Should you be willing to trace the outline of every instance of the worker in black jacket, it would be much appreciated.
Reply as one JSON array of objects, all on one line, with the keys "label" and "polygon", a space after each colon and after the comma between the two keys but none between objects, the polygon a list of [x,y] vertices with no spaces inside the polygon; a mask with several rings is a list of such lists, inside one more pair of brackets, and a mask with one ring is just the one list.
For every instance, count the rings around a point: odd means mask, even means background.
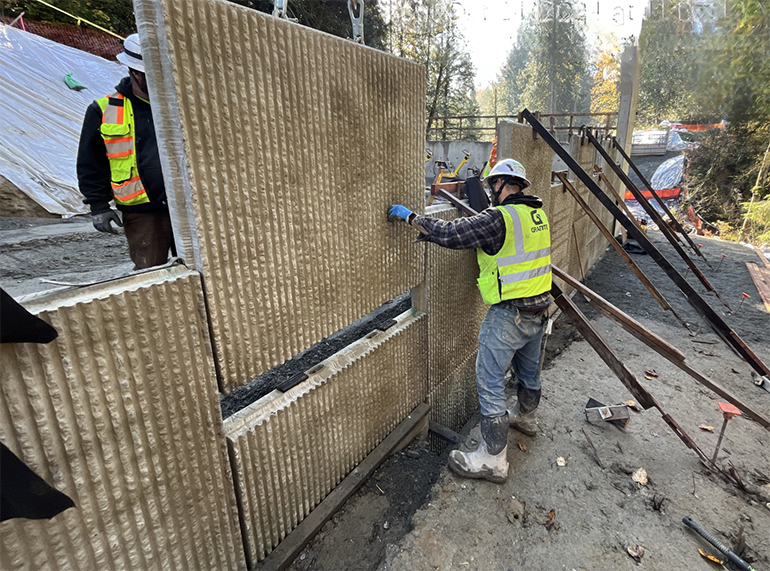
[{"label": "worker in black jacket", "polygon": [[[144,68],[138,34],[131,34],[124,42],[124,51],[116,58],[129,67],[129,76],[122,79],[115,92],[93,102],[86,111],[80,139],[77,161],[77,171],[80,190],[90,208],[94,227],[101,232],[119,233],[112,223],[124,227],[129,247],[129,253],[136,270],[164,264],[168,258],[169,249],[175,255],[173,237]],[[111,199],[122,214],[122,218],[109,204]]]}]

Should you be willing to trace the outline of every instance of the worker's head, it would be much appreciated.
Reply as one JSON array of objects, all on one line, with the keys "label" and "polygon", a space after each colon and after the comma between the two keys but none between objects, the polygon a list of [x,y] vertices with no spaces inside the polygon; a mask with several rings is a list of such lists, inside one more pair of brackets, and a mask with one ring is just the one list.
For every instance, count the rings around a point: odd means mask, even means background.
[{"label": "worker's head", "polygon": [[129,74],[134,85],[138,88],[141,93],[147,94],[147,86],[145,74],[145,70],[138,33],[129,35],[124,41],[123,46],[124,51],[116,56],[118,60],[129,68]]},{"label": "worker's head", "polygon": [[489,187],[493,200],[493,205],[497,205],[501,204],[505,197],[511,194],[515,194],[520,192],[531,185],[530,181],[526,178],[526,172],[524,166],[520,163],[512,159],[505,159],[497,162],[489,174],[485,177],[484,181]]}]

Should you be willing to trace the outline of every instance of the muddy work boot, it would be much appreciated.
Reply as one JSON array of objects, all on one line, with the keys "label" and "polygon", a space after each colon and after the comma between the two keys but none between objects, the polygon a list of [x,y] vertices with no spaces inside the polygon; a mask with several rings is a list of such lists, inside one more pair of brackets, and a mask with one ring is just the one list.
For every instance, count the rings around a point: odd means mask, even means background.
[{"label": "muddy work boot", "polygon": [[458,475],[469,478],[484,479],[500,484],[504,483],[507,477],[509,465],[507,457],[508,414],[495,418],[481,417],[481,431],[482,439],[477,449],[472,452],[462,452],[456,449],[449,454],[448,466]]},{"label": "muddy work boot", "polygon": [[519,386],[517,390],[517,400],[513,407],[508,412],[510,426],[528,436],[533,437],[537,434],[538,428],[536,418],[536,410],[539,404],[541,394],[541,390],[532,390]]}]

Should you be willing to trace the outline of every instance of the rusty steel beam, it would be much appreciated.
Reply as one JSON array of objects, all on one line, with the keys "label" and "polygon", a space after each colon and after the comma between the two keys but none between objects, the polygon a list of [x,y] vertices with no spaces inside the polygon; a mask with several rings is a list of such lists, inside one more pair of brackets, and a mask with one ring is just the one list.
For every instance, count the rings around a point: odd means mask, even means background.
[{"label": "rusty steel beam", "polygon": [[658,212],[635,186],[626,173],[616,164],[594,136],[589,130],[585,130],[586,136],[603,157],[605,161],[619,177],[647,213],[656,223],[661,231],[688,266],[708,291],[713,292],[722,303],[731,311],[729,304],[723,299],[695,263],[685,251],[680,244],[680,240],[671,230]]},{"label": "rusty steel beam", "polygon": [[639,340],[706,387],[740,409],[755,421],[766,429],[770,431],[770,420],[721,386],[693,368],[685,362],[685,356],[678,349],[650,331],[637,321],[610,303],[601,296],[556,266],[552,266],[553,274],[561,279],[584,295],[592,307],[619,325],[627,332]]},{"label": "rusty steel beam", "polygon": [[699,247],[693,242],[680,223],[656,192],[651,185],[624,150],[615,137],[612,138],[613,147],[620,153],[622,157],[634,171],[642,182],[661,206],[665,212],[670,218],[676,227],[677,231],[688,241],[692,249],[713,269],[710,264],[701,251]]},{"label": "rusty steel beam", "polygon": [[554,173],[584,211],[633,272],[664,310],[670,311],[675,318],[686,328],[689,329],[687,325],[675,311],[659,290],[655,286],[633,260],[593,211],[566,177],[565,172],[559,172]]},{"label": "rusty steel beam", "polygon": [[627,231],[666,273],[685,295],[696,310],[706,319],[717,334],[742,357],[749,363],[756,372],[763,376],[770,375],[770,369],[724,321],[721,317],[700,295],[660,252],[643,232],[625,216],[614,203],[598,186],[591,176],[583,170],[577,162],[550,134],[531,112],[524,110],[522,114],[533,128],[576,175],[625,228]]},{"label": "rusty steel beam", "polygon": [[617,356],[580,310],[569,297],[564,294],[557,284],[553,282],[551,291],[555,302],[600,357],[617,376],[645,410],[654,407],[659,411],[663,419],[688,448],[692,449],[706,466],[712,466],[708,458],[691,438],[662,408],[656,400]]}]

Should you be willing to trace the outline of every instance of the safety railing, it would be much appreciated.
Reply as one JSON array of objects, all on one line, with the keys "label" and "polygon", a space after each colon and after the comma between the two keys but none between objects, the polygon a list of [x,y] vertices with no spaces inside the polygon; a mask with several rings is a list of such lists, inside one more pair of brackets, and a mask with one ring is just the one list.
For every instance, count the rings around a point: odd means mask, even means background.
[{"label": "safety railing", "polygon": [[[495,135],[497,124],[504,119],[511,119],[522,123],[522,116],[518,115],[466,115],[429,117],[427,121],[426,134],[427,140],[492,140]],[[617,113],[605,112],[595,113],[565,113],[547,114],[535,113],[546,126],[555,138],[558,134],[566,134],[568,139],[584,125],[601,134],[610,135],[617,127]],[[588,122],[581,119],[588,118]]]}]

